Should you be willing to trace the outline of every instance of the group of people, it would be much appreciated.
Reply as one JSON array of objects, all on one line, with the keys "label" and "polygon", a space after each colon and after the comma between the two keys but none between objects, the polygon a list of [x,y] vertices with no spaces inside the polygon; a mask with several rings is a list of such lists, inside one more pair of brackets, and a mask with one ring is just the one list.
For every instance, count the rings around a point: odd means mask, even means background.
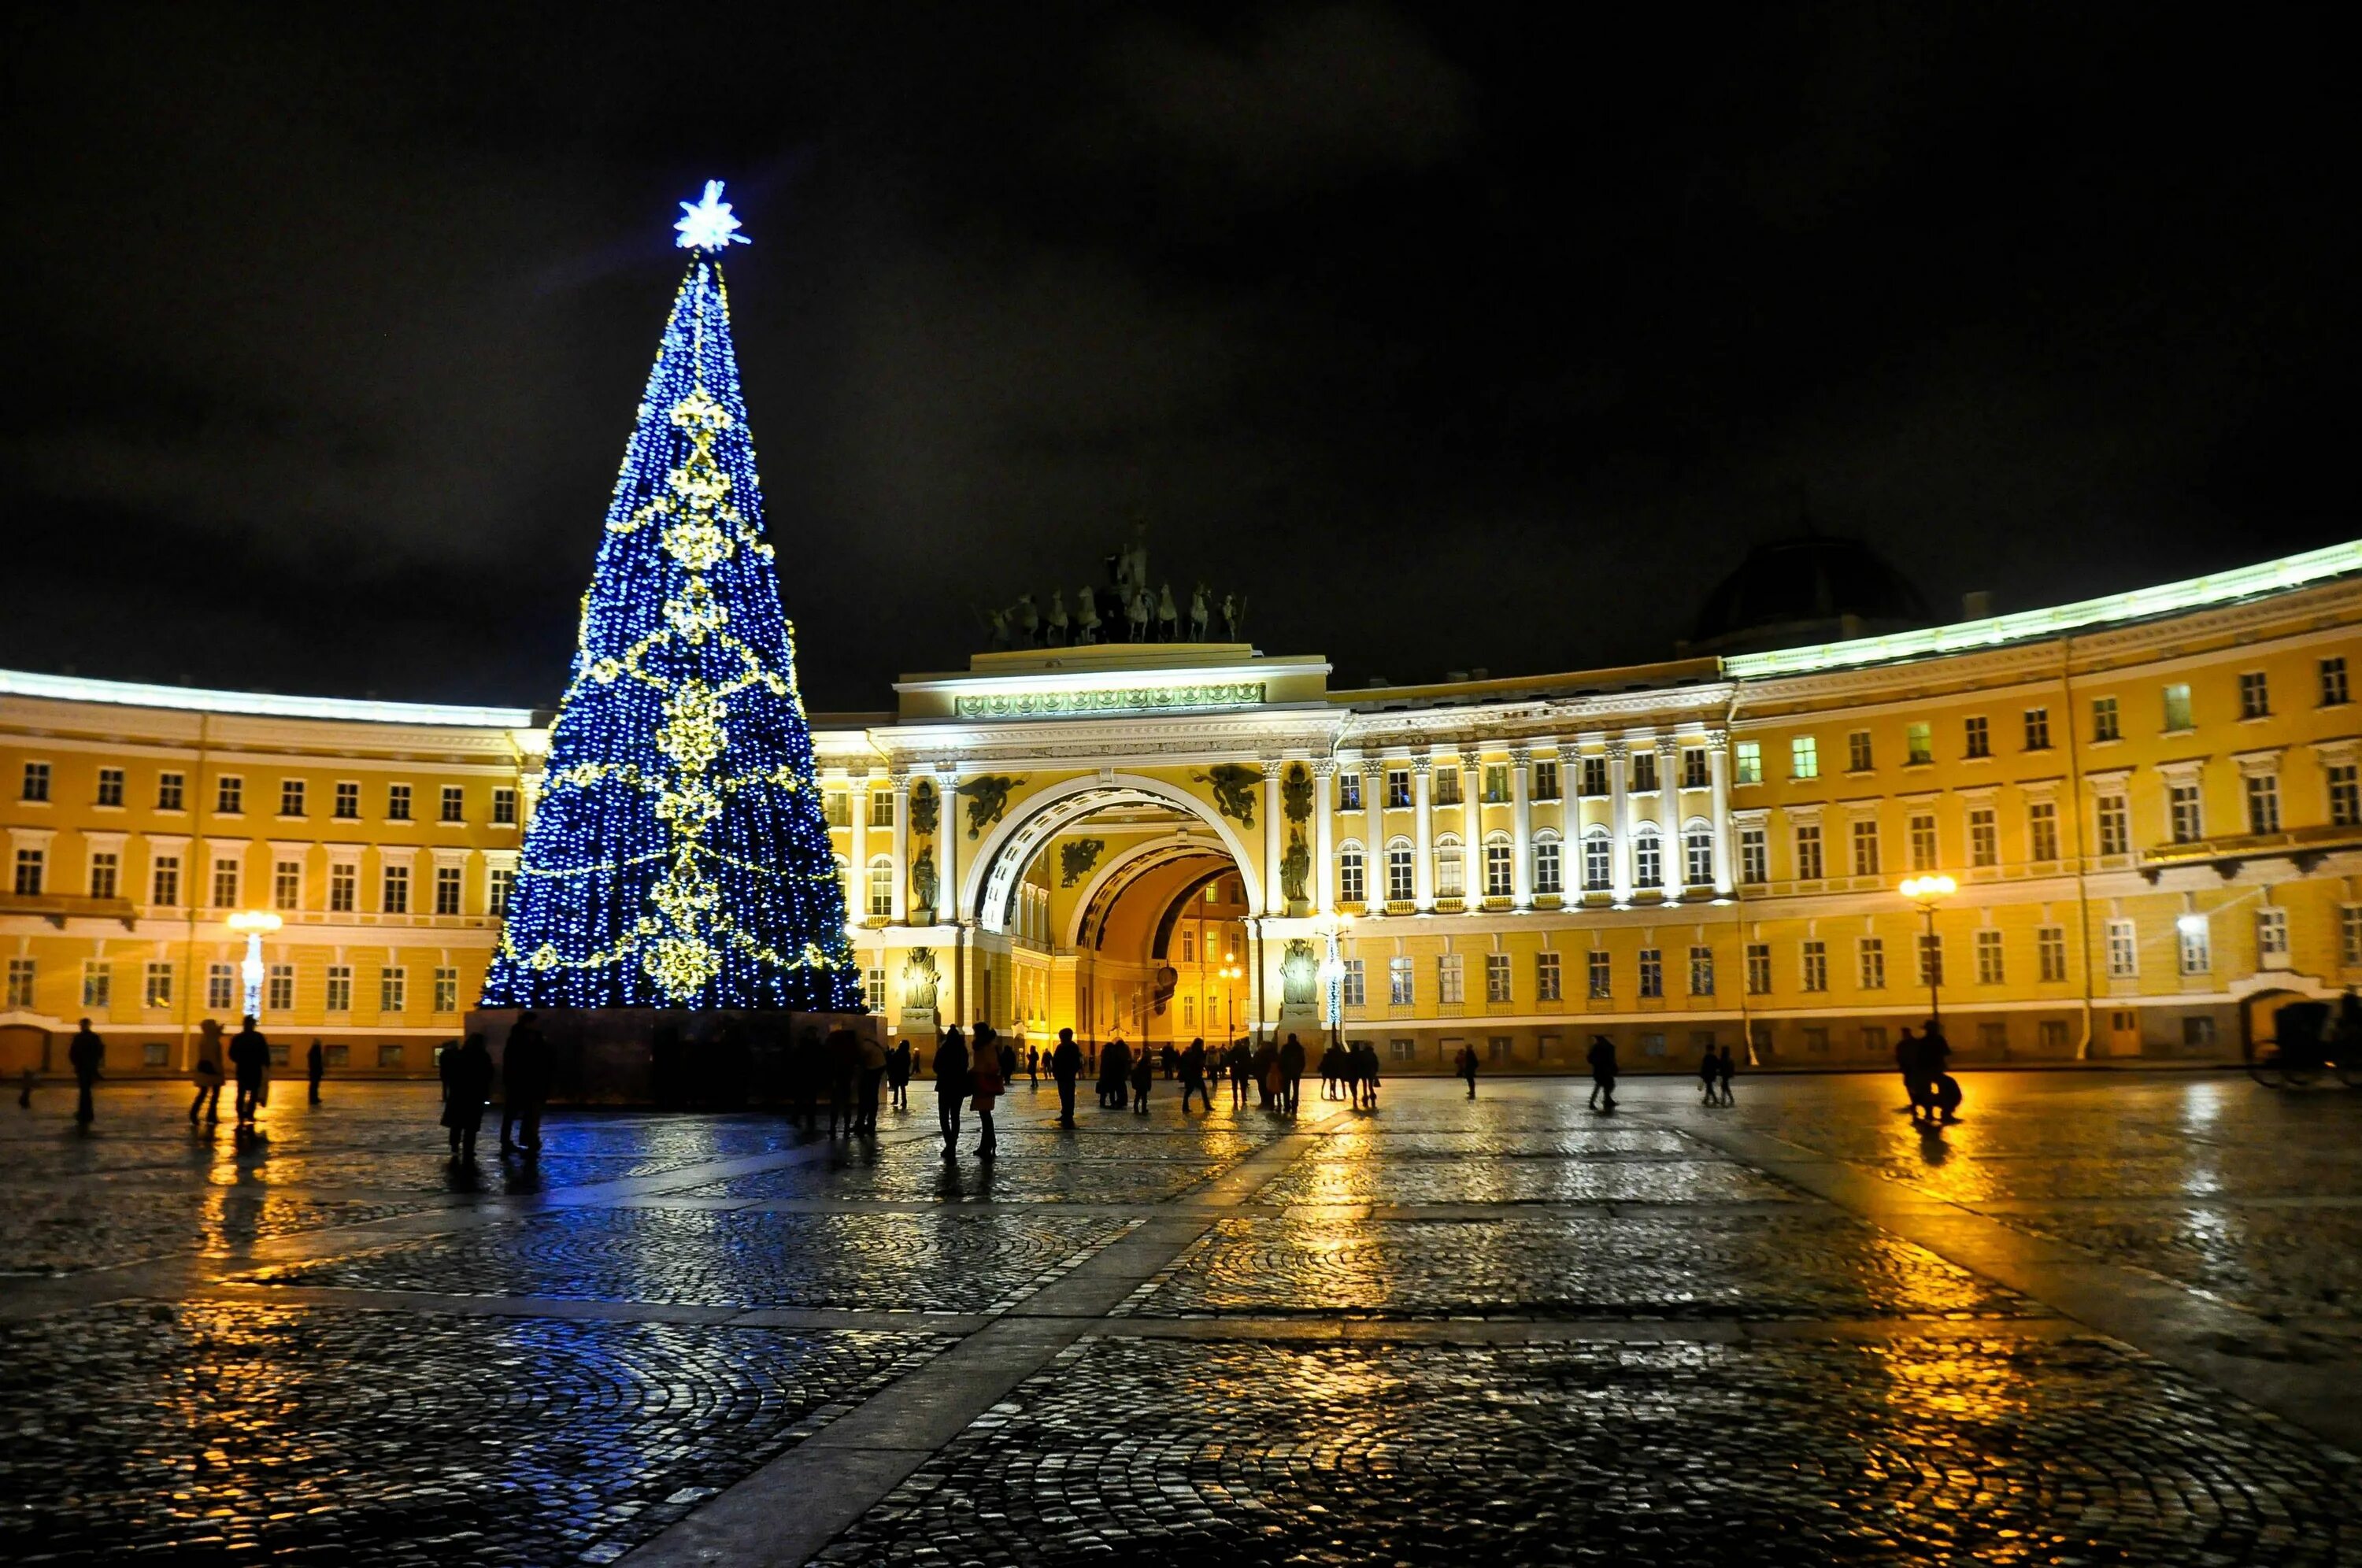
[{"label": "group of people", "polygon": [[[998,1154],[994,1108],[1018,1069],[1015,1045],[1002,1040],[988,1023],[977,1021],[972,1048],[956,1025],[946,1031],[938,1044],[933,1063],[944,1159],[956,1158],[963,1104],[974,1107],[979,1121],[979,1142],[975,1153],[978,1158],[990,1160]],[[1071,1117],[1071,1093],[1066,1101]]]},{"label": "group of people", "polygon": [[542,1151],[541,1121],[552,1087],[555,1063],[553,1052],[533,1012],[525,1011],[512,1027],[500,1061],[496,1066],[484,1034],[471,1032],[457,1048],[445,1048],[437,1057],[444,1108],[440,1122],[448,1132],[450,1156],[455,1163],[472,1162],[484,1111],[496,1077],[502,1087],[501,1154],[532,1159]]},{"label": "group of people", "polygon": [[1931,1017],[1919,1035],[1905,1027],[1895,1046],[1895,1062],[1907,1094],[1906,1110],[1915,1124],[1932,1127],[1957,1122],[1964,1091],[1948,1069],[1951,1050],[1937,1020]]},{"label": "group of people", "polygon": [[1324,1099],[1349,1098],[1355,1109],[1375,1110],[1380,1084],[1378,1055],[1371,1042],[1355,1042],[1349,1045],[1333,1041],[1323,1052],[1319,1062]]},{"label": "group of people", "polygon": [[881,1039],[841,1027],[823,1035],[816,1027],[806,1026],[792,1043],[787,1065],[794,1111],[805,1132],[816,1130],[817,1102],[823,1087],[828,1098],[828,1136],[875,1136],[881,1103],[897,1110],[907,1110],[907,1087],[914,1068],[914,1051],[907,1039],[889,1049]]},{"label": "group of people", "polygon": [[[237,1032],[225,1046],[221,1023],[212,1018],[202,1021],[190,1072],[196,1089],[187,1117],[192,1125],[217,1126],[219,1097],[225,1083],[235,1077],[234,1126],[240,1134],[256,1131],[259,1110],[267,1102],[270,1048],[252,1015],[246,1015]],[[105,1069],[105,1044],[85,1016],[68,1044],[67,1058],[76,1084],[77,1097],[74,1121],[87,1131],[95,1121],[94,1091]],[[319,1105],[326,1062],[322,1043],[315,1038],[306,1054],[310,1104]],[[21,1076],[19,1107],[30,1110],[38,1074],[28,1066]]]},{"label": "group of people", "polygon": [[1708,1105],[1735,1105],[1732,1086],[1737,1068],[1731,1047],[1727,1043],[1717,1049],[1710,1048],[1704,1051],[1698,1071],[1703,1103]]}]

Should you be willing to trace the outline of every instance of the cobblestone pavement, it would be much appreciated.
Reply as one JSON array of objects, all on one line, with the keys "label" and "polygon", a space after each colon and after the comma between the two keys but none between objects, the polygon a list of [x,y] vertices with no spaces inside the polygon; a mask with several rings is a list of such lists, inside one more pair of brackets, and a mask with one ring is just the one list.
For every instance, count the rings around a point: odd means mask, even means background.
[{"label": "cobblestone pavement", "polygon": [[1183,1118],[1163,1082],[1149,1118],[1085,1109],[1064,1132],[1047,1090],[1004,1101],[999,1160],[944,1159],[924,1089],[873,1140],[832,1142],[771,1116],[557,1112],[538,1163],[499,1160],[495,1116],[472,1167],[448,1164],[430,1086],[331,1085],[319,1109],[281,1087],[258,1140],[188,1127],[182,1090],[110,1085],[92,1134],[75,1134],[58,1090],[0,1124],[0,1559],[550,1563],[1130,1562],[1623,1563],[2360,1564],[2362,1313],[2362,1093],[2274,1094],[2228,1076],[1971,1073],[1966,1120],[1937,1135],[1913,1130],[1889,1077],[1742,1076],[1736,1107],[1705,1107],[1684,1079],[1629,1079],[1612,1119],[1587,1111],[1580,1081],[1390,1082],[1374,1114],[1308,1096],[1296,1122],[1222,1107]]}]

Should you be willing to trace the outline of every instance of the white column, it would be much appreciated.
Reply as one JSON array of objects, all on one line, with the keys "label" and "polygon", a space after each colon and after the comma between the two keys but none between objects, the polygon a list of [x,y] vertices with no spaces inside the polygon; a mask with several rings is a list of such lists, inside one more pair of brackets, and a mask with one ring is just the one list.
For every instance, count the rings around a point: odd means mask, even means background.
[{"label": "white column", "polygon": [[1288,911],[1279,869],[1284,854],[1278,786],[1285,764],[1275,759],[1265,759],[1261,763],[1263,780],[1261,805],[1264,821],[1264,844],[1263,875],[1264,886],[1264,913],[1282,916]]},{"label": "white column", "polygon": [[1514,907],[1520,911],[1531,910],[1534,899],[1531,856],[1532,832],[1531,812],[1531,779],[1532,754],[1529,748],[1518,747],[1511,749],[1510,776],[1513,815],[1513,885]]},{"label": "white column", "polygon": [[866,917],[868,782],[866,769],[849,777],[846,797],[849,823],[848,859],[849,863],[848,924],[859,925]]},{"label": "white column", "polygon": [[891,832],[891,851],[893,872],[890,899],[889,920],[896,925],[907,923],[909,914],[908,895],[910,863],[910,845],[909,841],[911,778],[907,770],[896,769],[889,774],[893,807],[893,823]]},{"label": "white column", "polygon": [[1414,900],[1417,911],[1432,911],[1435,898],[1432,856],[1431,756],[1422,755],[1412,757],[1414,811]]},{"label": "white column", "polygon": [[1707,741],[1715,853],[1714,887],[1717,896],[1728,896],[1735,888],[1732,834],[1729,813],[1727,763],[1728,739],[1726,731],[1710,732]]},{"label": "white column", "polygon": [[1363,799],[1366,823],[1364,859],[1364,908],[1367,914],[1382,914],[1385,909],[1386,881],[1385,813],[1385,766],[1383,758],[1364,758],[1360,765],[1363,787]]},{"label": "white column", "polygon": [[955,845],[956,823],[955,772],[949,764],[937,764],[934,772],[938,825],[934,839],[934,852],[938,879],[936,919],[942,924],[958,924],[959,915]]},{"label": "white column", "polygon": [[1633,878],[1628,790],[1629,747],[1624,741],[1611,740],[1606,745],[1610,789],[1611,880],[1613,900],[1619,906],[1629,902],[1633,892]]},{"label": "white column", "polygon": [[1683,815],[1679,781],[1679,747],[1671,737],[1663,737],[1657,744],[1661,856],[1662,894],[1665,903],[1679,901],[1685,884],[1685,860],[1682,830]]},{"label": "white column", "polygon": [[1335,894],[1333,816],[1334,812],[1333,780],[1337,766],[1332,759],[1324,758],[1311,763],[1315,801],[1312,885],[1310,889],[1315,914],[1327,916],[1335,912]]},{"label": "white column", "polygon": [[1483,895],[1482,868],[1483,818],[1482,813],[1482,762],[1480,751],[1473,748],[1460,752],[1457,762],[1462,773],[1463,824],[1462,897],[1467,908],[1477,908]]}]

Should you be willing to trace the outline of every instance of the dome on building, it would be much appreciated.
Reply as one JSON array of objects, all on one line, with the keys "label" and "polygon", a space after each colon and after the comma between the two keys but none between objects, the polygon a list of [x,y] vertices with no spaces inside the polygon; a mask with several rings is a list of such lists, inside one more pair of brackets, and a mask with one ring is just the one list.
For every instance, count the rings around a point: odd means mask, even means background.
[{"label": "dome on building", "polygon": [[1757,651],[1877,635],[1926,624],[1930,618],[1926,602],[1915,586],[1861,541],[1813,533],[1753,547],[1738,568],[1719,582],[1709,595],[1683,650],[1694,655]]}]

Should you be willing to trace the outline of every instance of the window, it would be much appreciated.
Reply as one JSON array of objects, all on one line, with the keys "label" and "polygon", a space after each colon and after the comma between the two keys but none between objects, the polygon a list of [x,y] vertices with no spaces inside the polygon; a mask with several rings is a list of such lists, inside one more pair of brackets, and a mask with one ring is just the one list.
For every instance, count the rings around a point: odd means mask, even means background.
[{"label": "window", "polygon": [[1824,877],[1821,829],[1816,822],[1798,824],[1795,830],[1796,872],[1799,880],[1818,880]]},{"label": "window", "polygon": [[2112,919],[2107,923],[2105,933],[2108,973],[2111,978],[2133,978],[2137,977],[2137,946],[2135,922],[2125,919]]},{"label": "window", "polygon": [[494,867],[490,870],[488,877],[488,912],[496,916],[504,916],[508,911],[516,874],[512,867]]},{"label": "window", "polygon": [[281,964],[268,966],[265,984],[265,1006],[270,1011],[281,1012],[293,1009],[294,970],[292,965]]},{"label": "window", "polygon": [[234,909],[239,904],[240,862],[235,857],[217,857],[213,862],[211,889],[212,892],[212,907],[218,909]]},{"label": "window", "polygon": [[2268,907],[2257,911],[2257,944],[2258,962],[2261,966],[2276,968],[2286,966],[2289,959],[2289,936],[2287,912],[2285,909]]},{"label": "window", "polygon": [[1512,1000],[1511,960],[1508,955],[1500,952],[1486,955],[1485,966],[1486,978],[1486,999],[1488,1003],[1508,1003]]},{"label": "window", "polygon": [[412,820],[412,786],[407,783],[396,783],[389,785],[388,793],[387,819],[393,822],[406,822]]},{"label": "window", "polygon": [[2169,684],[2162,689],[2164,729],[2169,732],[2187,731],[2193,728],[2190,687],[2186,684]]},{"label": "window", "polygon": [[2176,929],[2179,939],[2180,970],[2184,977],[2204,976],[2211,973],[2211,927],[2203,916],[2186,914],[2177,919]]},{"label": "window", "polygon": [[1738,741],[1734,744],[1735,778],[1738,784],[1759,784],[1762,778],[1760,745],[1754,741]]},{"label": "window", "polygon": [[405,1048],[403,1043],[381,1042],[377,1048],[377,1064],[380,1068],[402,1068],[405,1060]]},{"label": "window", "polygon": [[1457,836],[1447,834],[1436,839],[1434,851],[1436,890],[1440,898],[1461,898],[1464,892],[1463,853]]},{"label": "window", "polygon": [[1560,778],[1559,764],[1553,760],[1545,760],[1533,763],[1533,800],[1552,802],[1560,798]]},{"label": "window", "polygon": [[1815,1055],[1826,1055],[1829,1045],[1829,1031],[1826,1026],[1809,1025],[1803,1028],[1801,1032],[1804,1045],[1807,1053]]},{"label": "window", "polygon": [[1942,939],[1940,935],[1922,933],[1917,939],[1919,985],[1927,988],[1943,984],[1943,960]]},{"label": "window", "polygon": [[1459,804],[1462,801],[1462,783],[1459,767],[1452,766],[1447,766],[1433,773],[1431,783],[1433,803],[1437,805]]},{"label": "window", "polygon": [[1715,995],[1714,960],[1711,947],[1707,945],[1692,945],[1689,950],[1689,993],[1694,996],[1705,997]]},{"label": "window", "polygon": [[894,884],[893,864],[890,857],[882,856],[872,859],[866,869],[867,886],[866,907],[867,914],[872,919],[890,919]]},{"label": "window", "polygon": [[1612,974],[1610,955],[1606,950],[1593,950],[1587,954],[1587,994],[1591,999],[1606,999],[1612,997]]},{"label": "window", "polygon": [[1560,894],[1562,890],[1562,845],[1556,839],[1540,838],[1534,845],[1534,885],[1536,893],[1548,895]]},{"label": "window", "polygon": [[349,1012],[351,1009],[352,987],[352,971],[349,966],[333,965],[326,970],[326,1010],[332,1012]]},{"label": "window", "polygon": [[2129,853],[2129,820],[2125,796],[2118,792],[2098,795],[2095,807],[2097,832],[2100,853],[2105,856],[2122,856]]},{"label": "window", "polygon": [[7,960],[5,1006],[11,1010],[29,1010],[34,1006],[35,960],[24,956]]},{"label": "window", "polygon": [[90,896],[94,899],[113,899],[117,896],[119,875],[119,856],[113,851],[95,851],[90,856]]},{"label": "window", "polygon": [[180,863],[177,856],[159,855],[154,858],[151,875],[151,903],[160,906],[173,906],[179,902],[180,888]]},{"label": "window", "polygon": [[441,787],[439,796],[439,821],[445,823],[459,823],[464,822],[464,787],[447,785]]},{"label": "window", "polygon": [[1639,995],[1643,998],[1661,998],[1663,994],[1662,962],[1661,950],[1653,947],[1640,949],[1639,955]]},{"label": "window", "polygon": [[1412,848],[1407,840],[1396,840],[1387,848],[1387,894],[1390,901],[1407,902],[1415,897],[1415,877]]},{"label": "window", "polygon": [[111,1006],[111,972],[104,961],[87,959],[82,966],[81,1007],[101,1012]]},{"label": "window", "polygon": [[1550,951],[1537,955],[1536,990],[1538,1001],[1555,1002],[1562,999],[1562,960],[1560,953]]},{"label": "window", "polygon": [[462,912],[463,869],[455,866],[437,866],[435,871],[434,912],[440,916],[456,916]]},{"label": "window", "polygon": [[1711,829],[1702,823],[1686,829],[1683,839],[1684,874],[1687,885],[1696,888],[1710,885],[1715,880],[1713,835]]},{"label": "window", "polygon": [[2046,983],[2064,982],[2068,978],[2065,932],[2063,927],[2046,925],[2036,929],[2039,978]]},{"label": "window", "polygon": [[2202,837],[2202,813],[2199,785],[2194,779],[2181,778],[2170,782],[2168,789],[2171,840],[2178,844],[2192,843]]},{"label": "window", "polygon": [[410,867],[403,866],[388,866],[383,867],[381,888],[381,909],[383,912],[392,914],[407,914],[409,906]]},{"label": "window", "polygon": [[172,1001],[173,979],[171,966],[168,963],[151,963],[144,966],[143,1005],[149,1009],[169,1009]]},{"label": "window", "polygon": [[222,776],[217,778],[215,813],[222,815],[242,815],[243,786],[242,778],[236,776]]},{"label": "window", "polygon": [[1658,757],[1655,750],[1634,750],[1630,759],[1630,790],[1637,793],[1655,792],[1659,788]]},{"label": "window", "polygon": [[847,827],[851,822],[850,794],[846,792],[825,789],[822,792],[823,821],[825,825],[832,828]]},{"label": "window", "polygon": [[178,812],[183,810],[184,776],[179,771],[163,771],[159,774],[157,809],[160,812]]},{"label": "window", "polygon": [[1768,838],[1765,829],[1758,824],[1748,824],[1738,829],[1741,880],[1749,885],[1761,885],[1768,882]]},{"label": "window", "polygon": [[1967,717],[1964,721],[1964,756],[1972,759],[1988,757],[1991,754],[1988,720],[1982,715]]},{"label": "window", "polygon": [[2268,677],[2265,672],[2243,672],[2238,677],[2241,720],[2264,718],[2269,715]]},{"label": "window", "polygon": [[2340,827],[2362,826],[2362,778],[2358,778],[2356,765],[2349,764],[2331,764],[2326,769],[2327,790],[2332,823]]},{"label": "window", "polygon": [[2280,828],[2279,801],[2277,776],[2268,773],[2254,773],[2246,776],[2245,782],[2248,831],[2252,834],[2276,834]]},{"label": "window", "polygon": [[2024,716],[2025,750],[2040,751],[2049,749],[2051,744],[2048,713],[2046,706],[2025,710]]},{"label": "window", "polygon": [[1362,781],[1358,773],[1341,770],[1338,776],[1338,806],[1341,811],[1357,811],[1363,808]]},{"label": "window", "polygon": [[359,799],[359,783],[352,781],[343,781],[336,784],[334,793],[334,817],[338,820],[358,820],[360,814]]},{"label": "window", "polygon": [[1702,790],[1710,788],[1711,781],[1707,752],[1703,748],[1686,748],[1682,752],[1683,767],[1682,787],[1686,790]]},{"label": "window", "polygon": [[1484,799],[1486,803],[1506,803],[1511,799],[1511,794],[1508,766],[1505,764],[1490,764],[1483,767],[1483,782]]},{"label": "window", "polygon": [[2000,985],[2003,983],[2003,933],[1993,929],[1981,929],[1975,934],[1974,948],[1978,983],[1984,985]]},{"label": "window", "polygon": [[1745,984],[1747,994],[1753,995],[1768,995],[1772,988],[1772,962],[1769,944],[1750,943],[1745,947]]},{"label": "window", "polygon": [[1487,840],[1485,848],[1485,893],[1487,898],[1507,898],[1512,896],[1514,889],[1514,845],[1506,835],[1496,834]]},{"label": "window", "polygon": [[1913,722],[1906,726],[1906,766],[1918,766],[1929,764],[1932,760],[1932,725],[1926,722]]},{"label": "window", "polygon": [[1873,769],[1871,734],[1866,730],[1857,730],[1849,734],[1849,770],[1854,772],[1866,772]]},{"label": "window", "polygon": [[1349,844],[1341,851],[1339,862],[1339,900],[1343,902],[1360,903],[1364,901],[1364,862],[1363,853],[1358,845]]},{"label": "window", "polygon": [[1581,758],[1581,794],[1585,797],[1598,798],[1609,796],[1608,758],[1603,756],[1587,756]]},{"label": "window", "polygon": [[1390,1039],[1389,1049],[1391,1058],[1398,1062],[1407,1063],[1412,1059],[1415,1050],[1415,1041],[1407,1038]]},{"label": "window", "polygon": [[1993,809],[1987,807],[1971,808],[1968,814],[1970,862],[1975,867],[1991,867],[1998,865],[1998,841],[1996,814]]},{"label": "window", "polygon": [[889,791],[878,791],[864,788],[859,791],[866,814],[867,827],[891,829],[894,818],[893,795]]},{"label": "window", "polygon": [[1344,960],[1344,972],[1341,977],[1341,1005],[1359,1008],[1366,1005],[1366,973],[1363,960],[1358,957]]},{"label": "window", "polygon": [[385,1013],[400,1013],[406,1009],[406,971],[399,967],[388,967],[381,971],[380,1011]]},{"label": "window", "polygon": [[[447,1014],[458,1011],[458,971],[453,967],[437,967],[434,972],[433,1011],[439,1014]],[[873,971],[882,977],[883,971]]]},{"label": "window", "polygon": [[306,815],[306,782],[300,778],[288,778],[281,781],[279,812],[280,816],[299,818]]},{"label": "window", "polygon": [[1462,955],[1456,953],[1446,953],[1438,956],[1439,1003],[1458,1004],[1464,1000],[1464,964]]},{"label": "window", "polygon": [[2348,700],[2348,692],[2345,658],[2341,656],[2322,658],[2319,662],[2319,681],[2320,703],[2323,706],[2344,705]]},{"label": "window", "polygon": [[301,896],[302,863],[294,860],[277,860],[273,867],[273,908],[283,911],[292,911],[300,907]]},{"label": "window", "polygon": [[205,1007],[210,1010],[226,1011],[238,1005],[237,972],[233,966],[226,963],[213,963],[207,966]]},{"label": "window", "polygon": [[[494,825],[515,825],[517,819],[517,790],[513,787],[494,787],[491,792],[491,822]],[[890,825],[890,818],[889,823],[872,825]],[[890,802],[888,809],[890,814]]]},{"label": "window", "polygon": [[331,865],[329,876],[329,910],[333,912],[352,912],[357,906],[358,867],[349,863],[339,863]]},{"label": "window", "polygon": [[47,802],[50,800],[51,765],[45,761],[27,761],[23,766],[21,800],[28,802]]},{"label": "window", "polygon": [[2092,738],[2095,743],[2113,742],[2121,738],[2118,700],[2112,696],[2094,698],[2092,704]]},{"label": "window", "polygon": [[2349,967],[2362,966],[2362,905],[2343,905],[2339,911],[2342,966]]},{"label": "window", "polygon": [[2037,1029],[2038,1046],[2046,1053],[2055,1053],[2064,1050],[2069,1043],[2069,1026],[2065,1021],[2052,1019],[2038,1021]]},{"label": "window", "polygon": [[1386,804],[1387,809],[1407,809],[1412,806],[1411,775],[1407,769],[1388,769],[1385,775]]},{"label": "window", "polygon": [[1660,888],[1662,881],[1662,857],[1661,844],[1655,831],[1643,829],[1634,836],[1635,881],[1638,887],[1644,889]]},{"label": "window", "polygon": [[119,808],[124,805],[126,771],[118,767],[102,767],[97,773],[95,805],[108,808]]},{"label": "window", "polygon": [[2051,801],[2035,801],[2028,803],[2028,840],[2031,859],[2038,863],[2056,862],[2059,856],[2057,805]]},{"label": "window", "polygon": [[1398,955],[1388,958],[1389,1004],[1393,1006],[1412,1006],[1415,1000],[1413,962],[1409,956]]},{"label": "window", "polygon": [[1792,763],[1792,778],[1797,779],[1811,779],[1817,777],[1818,767],[1816,736],[1805,735],[1793,738],[1791,743]]},{"label": "window", "polygon": [[1886,966],[1882,937],[1865,937],[1859,940],[1857,952],[1859,985],[1862,989],[1883,989],[1886,983]]},{"label": "window", "polygon": [[1866,1025],[1860,1032],[1861,1044],[1865,1055],[1874,1059],[1884,1057],[1888,1049],[1888,1030],[1882,1025]]},{"label": "window", "polygon": [[1826,943],[1820,940],[1806,940],[1801,945],[1801,988],[1807,992],[1825,992],[1828,988],[1828,978]]},{"label": "window", "polygon": [[18,847],[15,853],[13,890],[17,896],[33,897],[39,896],[43,890],[45,850],[34,847]]},{"label": "window", "polygon": [[1878,823],[1872,818],[1860,818],[1850,823],[1853,874],[1858,877],[1873,877],[1880,874],[1881,863]]},{"label": "window", "polygon": [[1938,856],[1936,818],[1933,812],[1914,812],[1907,818],[1908,852],[1911,869],[1915,872],[1934,870],[1937,867]]}]

